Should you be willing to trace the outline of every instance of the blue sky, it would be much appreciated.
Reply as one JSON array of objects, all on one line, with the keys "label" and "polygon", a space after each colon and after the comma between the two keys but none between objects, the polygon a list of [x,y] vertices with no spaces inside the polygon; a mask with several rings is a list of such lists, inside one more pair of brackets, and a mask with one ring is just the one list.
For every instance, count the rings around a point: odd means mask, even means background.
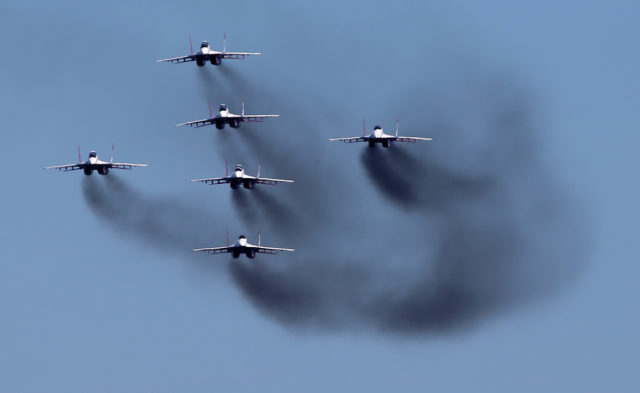
[{"label": "blue sky", "polygon": [[[636,309],[638,189],[635,177],[639,94],[636,3],[539,2],[522,4],[503,1],[442,3],[326,2],[318,6],[284,2],[266,4],[248,1],[230,4],[192,3],[3,3],[0,7],[0,42],[3,48],[2,99],[5,180],[2,198],[2,261],[0,265],[0,349],[0,387],[7,391],[235,391],[425,391],[630,391],[637,388],[639,318]],[[463,328],[420,336],[400,337],[361,325],[336,330],[284,324],[253,303],[235,286],[222,261],[194,257],[168,240],[181,244],[187,227],[203,228],[194,237],[211,245],[224,242],[224,228],[233,233],[257,229],[243,223],[227,191],[188,183],[189,178],[222,174],[224,160],[262,160],[264,175],[286,178],[266,152],[259,158],[237,133],[223,140],[215,129],[181,129],[173,125],[207,114],[207,100],[226,101],[233,111],[246,93],[248,111],[284,114],[266,126],[275,146],[288,135],[278,134],[279,128],[305,133],[304,147],[326,172],[340,170],[335,181],[350,181],[361,204],[354,209],[381,208],[369,219],[373,223],[403,215],[379,195],[360,167],[358,147],[325,143],[325,137],[359,134],[362,115],[391,129],[395,116],[401,116],[401,131],[411,134],[417,130],[402,126],[438,116],[413,110],[423,103],[407,102],[407,92],[418,86],[432,86],[438,103],[460,96],[469,75],[499,75],[533,102],[538,162],[568,198],[562,208],[580,212],[580,252],[588,255],[575,273],[548,296],[484,317]],[[115,143],[117,160],[151,163],[150,167],[119,175],[142,200],[173,207],[185,217],[160,241],[150,241],[137,224],[132,227],[101,218],[86,203],[82,188],[104,180],[41,170],[42,166],[74,162],[77,144],[105,155]],[[230,64],[239,80],[257,88],[234,85],[229,74],[187,65],[154,64],[152,60],[188,52],[188,37],[220,47],[223,33],[227,33],[229,50],[261,51],[265,55]],[[296,239],[263,230],[265,239],[281,247],[313,241],[303,233]],[[471,108],[454,113],[463,121],[474,120]],[[112,200],[113,205],[143,206],[131,200]],[[391,228],[380,235],[400,240]],[[437,139],[426,150],[437,156]],[[260,136],[257,126],[240,129]]]}]

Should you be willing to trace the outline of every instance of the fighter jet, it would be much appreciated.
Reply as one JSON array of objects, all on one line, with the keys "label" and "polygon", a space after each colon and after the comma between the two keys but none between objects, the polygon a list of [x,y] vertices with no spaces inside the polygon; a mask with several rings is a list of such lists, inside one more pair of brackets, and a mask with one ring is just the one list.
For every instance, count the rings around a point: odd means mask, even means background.
[{"label": "fighter jet", "polygon": [[198,120],[177,124],[177,126],[182,126],[187,125],[198,128],[208,125],[215,125],[216,128],[220,130],[224,129],[226,123],[233,128],[239,128],[242,122],[261,122],[266,118],[275,118],[280,116],[277,114],[271,114],[249,115],[245,115],[245,103],[243,99],[242,104],[242,110],[241,114],[234,114],[230,112],[225,104],[220,104],[218,112],[214,117],[210,103],[209,105],[209,110],[210,118]]},{"label": "fighter jet", "polygon": [[365,123],[363,118],[363,137],[357,137],[330,138],[329,141],[340,141],[348,143],[361,142],[368,142],[369,147],[374,147],[376,143],[380,143],[385,148],[390,146],[394,142],[409,142],[414,143],[418,141],[431,141],[433,138],[398,136],[399,124],[399,120],[396,121],[396,128],[395,135],[386,134],[380,126],[376,125],[372,133],[366,136]]},{"label": "fighter jet", "polygon": [[233,258],[238,258],[241,254],[245,254],[248,258],[253,259],[257,253],[270,254],[274,255],[281,251],[293,252],[295,249],[269,247],[261,246],[261,236],[259,233],[259,245],[248,244],[246,236],[240,235],[237,242],[229,246],[228,235],[227,236],[227,246],[220,247],[206,248],[193,249],[194,252],[198,252],[202,251],[207,252],[213,255],[225,253],[232,253]]},{"label": "fighter jet", "polygon": [[261,53],[255,52],[227,52],[226,49],[226,34],[224,38],[223,50],[220,52],[211,49],[207,41],[202,41],[199,52],[194,53],[190,38],[190,44],[191,54],[186,56],[155,60],[159,63],[161,62],[182,63],[195,61],[197,65],[201,67],[205,65],[206,62],[210,62],[213,65],[220,65],[223,59],[243,59],[251,55],[261,55]]},{"label": "fighter jet", "polygon": [[293,180],[265,178],[260,177],[260,165],[258,165],[258,171],[257,176],[251,176],[246,174],[242,165],[243,164],[238,164],[230,177],[228,174],[228,167],[226,167],[226,176],[221,178],[205,178],[192,180],[192,182],[201,182],[213,185],[218,184],[224,184],[228,183],[233,190],[238,189],[241,185],[246,189],[254,189],[255,185],[258,184],[277,185],[279,183],[293,183]]},{"label": "fighter jet", "polygon": [[78,145],[78,164],[71,164],[45,167],[44,169],[57,169],[63,171],[83,170],[85,175],[91,175],[95,169],[100,175],[107,175],[110,169],[131,169],[134,167],[147,167],[147,164],[121,163],[113,162],[113,146],[112,149],[112,155],[110,161],[100,161],[96,152],[97,151],[90,151],[87,161],[82,162],[80,150]]}]

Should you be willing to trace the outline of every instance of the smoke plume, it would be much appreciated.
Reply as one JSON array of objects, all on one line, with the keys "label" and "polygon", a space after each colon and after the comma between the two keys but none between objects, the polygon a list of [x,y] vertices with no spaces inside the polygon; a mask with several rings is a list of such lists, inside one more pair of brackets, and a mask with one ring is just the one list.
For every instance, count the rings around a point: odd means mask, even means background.
[{"label": "smoke plume", "polygon": [[[350,177],[367,176],[372,188],[358,188],[325,153],[316,157],[293,127],[279,125],[279,131],[288,137],[271,143],[261,140],[268,132],[245,137],[252,150],[268,157],[270,167],[296,178],[295,193],[277,193],[291,214],[278,213],[268,218],[286,241],[299,248],[296,256],[279,256],[280,262],[231,263],[228,268],[237,285],[261,311],[289,325],[338,329],[364,326],[398,334],[418,334],[462,328],[504,309],[532,301],[565,285],[581,267],[585,257],[577,212],[564,205],[563,192],[538,161],[536,113],[527,92],[491,78],[479,79],[446,100],[435,100],[433,90],[415,89],[400,107],[410,113],[437,113],[433,120],[409,119],[403,122],[402,135],[433,136],[433,143],[369,148],[363,145],[331,146],[360,156],[361,172],[350,170]],[[323,131],[302,121],[306,139]],[[548,240],[553,237],[562,238],[565,244],[551,246]],[[539,206],[551,209],[555,215],[540,214]],[[372,199],[374,189],[383,198],[379,203]]]},{"label": "smoke plume", "polygon": [[[249,232],[263,230],[265,245],[296,248],[296,253],[230,261],[227,268],[235,284],[261,312],[290,327],[329,329],[366,329],[404,335],[416,335],[465,328],[510,307],[532,301],[566,286],[583,265],[585,254],[579,213],[568,205],[564,193],[539,160],[539,122],[532,94],[505,76],[484,75],[473,70],[463,82],[443,80],[439,89],[417,87],[401,98],[394,109],[417,115],[403,118],[400,135],[434,137],[432,142],[369,148],[364,144],[327,143],[327,131],[315,116],[333,110],[322,98],[307,98],[313,102],[284,101],[223,64],[215,94],[235,103],[245,96],[258,113],[280,112],[281,118],[224,130],[234,141],[221,145],[221,154],[245,154],[244,160],[261,161],[263,176],[294,179],[295,184],[232,192],[232,207]],[[96,187],[94,178],[86,180],[84,192],[93,211],[120,229],[141,230],[151,245],[190,249],[196,244],[207,244],[213,235],[203,236],[201,229],[223,225],[170,199],[143,197],[110,174],[105,188]],[[382,120],[395,117],[383,108],[378,115]],[[130,202],[125,205],[111,203],[113,195]]]},{"label": "smoke plume", "polygon": [[84,197],[89,207],[100,217],[110,224],[121,234],[136,241],[144,240],[156,250],[176,252],[185,255],[190,255],[191,249],[209,245],[213,239],[224,233],[224,226],[220,223],[204,209],[200,209],[186,204],[184,198],[158,197],[144,194],[126,184],[117,174],[110,173],[106,176],[95,176],[85,177],[82,186]]}]

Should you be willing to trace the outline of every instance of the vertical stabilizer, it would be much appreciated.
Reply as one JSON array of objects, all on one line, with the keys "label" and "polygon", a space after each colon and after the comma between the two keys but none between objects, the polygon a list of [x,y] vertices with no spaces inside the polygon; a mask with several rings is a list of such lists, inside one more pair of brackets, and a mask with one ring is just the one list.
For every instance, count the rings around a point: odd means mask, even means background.
[{"label": "vertical stabilizer", "polygon": [[399,116],[396,120],[396,130],[395,135],[396,139],[398,137],[399,127]]},{"label": "vertical stabilizer", "polygon": [[210,118],[213,118],[212,108],[211,105],[210,100],[208,100],[208,106],[209,110]]},{"label": "vertical stabilizer", "polygon": [[258,164],[258,169],[257,176],[255,177],[260,178],[260,174],[261,166],[259,161]]},{"label": "vertical stabilizer", "polygon": [[110,160],[110,163],[113,163],[114,157],[114,146],[112,143],[112,152]]},{"label": "vertical stabilizer", "polygon": [[228,174],[228,162],[225,158],[225,177],[226,177],[230,176]]},{"label": "vertical stabilizer", "polygon": [[242,110],[241,114],[244,118],[245,110],[245,100],[243,97],[242,102]]},{"label": "vertical stabilizer", "polygon": [[226,234],[227,246],[229,246],[229,233],[227,228]]},{"label": "vertical stabilizer", "polygon": [[78,163],[82,163],[82,160],[80,148],[79,143],[77,147],[78,151]]},{"label": "vertical stabilizer", "polygon": [[192,56],[194,54],[193,49],[191,36],[189,36],[190,50]]},{"label": "vertical stabilizer", "polygon": [[365,119],[363,116],[363,138],[366,134],[366,128],[365,123]]},{"label": "vertical stabilizer", "polygon": [[223,51],[221,52],[226,53],[226,33],[224,33],[223,44]]},{"label": "vertical stabilizer", "polygon": [[258,246],[261,246],[261,232],[259,232],[258,235]]}]

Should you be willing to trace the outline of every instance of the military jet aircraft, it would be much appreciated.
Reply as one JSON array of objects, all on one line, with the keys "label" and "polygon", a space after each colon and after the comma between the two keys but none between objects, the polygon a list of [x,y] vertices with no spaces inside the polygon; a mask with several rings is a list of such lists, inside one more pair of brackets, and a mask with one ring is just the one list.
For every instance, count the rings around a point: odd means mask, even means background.
[{"label": "military jet aircraft", "polygon": [[228,235],[227,233],[227,246],[220,247],[206,248],[193,249],[194,252],[200,252],[202,251],[207,252],[213,255],[225,253],[231,253],[234,258],[238,258],[241,254],[245,254],[248,258],[253,259],[257,253],[270,254],[274,255],[281,251],[294,252],[294,249],[261,246],[261,236],[259,233],[259,241],[258,245],[254,245],[247,242],[246,236],[240,235],[237,242],[229,246]]},{"label": "military jet aircraft", "polygon": [[217,113],[214,116],[211,107],[209,103],[209,110],[210,118],[192,121],[177,124],[177,126],[182,126],[187,125],[198,128],[208,125],[215,125],[216,128],[220,130],[224,129],[226,123],[233,128],[239,128],[242,122],[261,122],[266,118],[275,118],[280,116],[277,114],[271,114],[249,115],[245,115],[245,103],[243,99],[242,104],[242,110],[241,114],[234,114],[230,112],[225,104],[221,104]]},{"label": "military jet aircraft", "polygon": [[110,169],[131,169],[134,167],[147,167],[147,164],[121,163],[113,162],[113,146],[112,149],[112,155],[110,161],[100,161],[96,152],[97,151],[90,151],[87,161],[82,162],[80,148],[78,145],[78,163],[72,164],[45,167],[44,169],[57,169],[63,171],[83,170],[85,175],[91,175],[95,169],[100,175],[107,175]]},{"label": "military jet aircraft", "polygon": [[277,185],[279,183],[293,183],[293,180],[265,178],[260,177],[260,165],[258,165],[258,171],[257,176],[251,176],[246,174],[242,165],[243,164],[238,164],[230,177],[228,174],[228,167],[226,167],[226,176],[221,178],[205,178],[192,180],[192,182],[201,182],[213,185],[218,184],[229,184],[232,189],[238,189],[241,185],[246,189],[254,189],[255,185],[258,184]]},{"label": "military jet aircraft", "polygon": [[190,38],[190,44],[191,54],[189,55],[171,58],[155,60],[158,62],[182,63],[195,61],[197,65],[201,67],[205,65],[206,62],[210,62],[213,65],[220,65],[223,59],[243,59],[251,55],[261,55],[261,53],[255,52],[226,52],[226,34],[224,38],[223,50],[221,51],[212,50],[207,41],[202,41],[199,52],[194,53],[192,44]]},{"label": "military jet aircraft", "polygon": [[384,147],[389,147],[392,142],[409,142],[414,143],[418,141],[431,141],[433,138],[398,136],[399,124],[399,120],[396,121],[396,128],[395,135],[386,134],[380,126],[376,125],[372,133],[366,136],[365,122],[363,118],[363,137],[357,137],[330,138],[329,141],[341,141],[346,143],[363,142],[368,142],[369,147],[374,147],[376,143],[380,143]]}]

